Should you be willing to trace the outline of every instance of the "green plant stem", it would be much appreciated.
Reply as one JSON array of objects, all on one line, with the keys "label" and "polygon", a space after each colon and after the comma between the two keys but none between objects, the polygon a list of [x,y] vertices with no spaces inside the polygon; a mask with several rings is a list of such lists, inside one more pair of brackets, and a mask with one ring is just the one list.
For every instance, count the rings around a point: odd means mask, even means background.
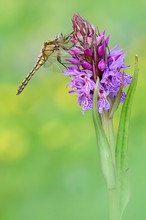
[{"label": "green plant stem", "polygon": [[112,188],[108,189],[109,205],[109,220],[118,220],[122,219],[119,217],[121,216],[120,211],[119,202],[118,195],[118,191],[116,187],[114,188]]},{"label": "green plant stem", "polygon": [[[117,175],[116,174],[113,181],[115,184],[114,183],[114,187],[111,188],[107,187],[108,191],[109,207],[109,220],[120,220],[121,218],[120,200],[119,188],[119,183],[117,177]],[[108,140],[111,154],[114,167],[114,168],[116,172],[117,166],[116,168],[115,151],[115,139],[113,125],[113,117],[109,118],[107,114],[103,114],[102,117],[102,123],[104,131]]]},{"label": "green plant stem", "polygon": [[116,166],[115,157],[115,139],[113,125],[113,119],[111,118],[109,119],[108,120],[108,125],[109,129],[108,130],[109,132],[108,137],[109,135],[109,140],[111,152],[114,165]]},{"label": "green plant stem", "polygon": [[104,111],[102,114],[102,123],[104,131],[108,140],[110,147],[110,152],[111,150],[112,159],[115,166],[116,161],[115,163],[115,139],[114,135],[113,122],[113,118],[109,118],[107,113]]},{"label": "green plant stem", "polygon": [[[117,174],[115,177],[115,187],[113,188],[108,188],[109,205],[109,220],[120,220],[121,213],[120,212],[120,202],[119,204],[120,199],[119,197]],[[115,139],[113,125],[113,120],[112,118],[108,118],[108,136],[110,148],[113,162],[116,171],[115,151]]]},{"label": "green plant stem", "polygon": [[115,144],[113,128],[113,124],[112,117],[109,118],[107,113],[105,112],[104,111],[102,115],[99,115],[99,113],[97,109],[97,104],[98,84],[99,80],[97,80],[96,85],[94,92],[93,103],[93,112],[92,110],[93,116],[93,120],[95,128],[97,144],[99,152],[100,163],[102,172],[106,182],[107,186],[109,201],[109,220],[120,220],[120,213],[119,200],[118,196],[119,196],[117,184],[116,166],[115,161]]}]

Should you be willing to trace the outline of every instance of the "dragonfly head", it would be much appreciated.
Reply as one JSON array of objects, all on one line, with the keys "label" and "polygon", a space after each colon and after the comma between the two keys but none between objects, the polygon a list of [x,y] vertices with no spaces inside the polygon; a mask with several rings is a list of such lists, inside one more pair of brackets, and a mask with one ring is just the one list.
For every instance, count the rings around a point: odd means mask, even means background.
[{"label": "dragonfly head", "polygon": [[62,33],[58,33],[56,36],[57,39],[63,39],[65,37]]}]

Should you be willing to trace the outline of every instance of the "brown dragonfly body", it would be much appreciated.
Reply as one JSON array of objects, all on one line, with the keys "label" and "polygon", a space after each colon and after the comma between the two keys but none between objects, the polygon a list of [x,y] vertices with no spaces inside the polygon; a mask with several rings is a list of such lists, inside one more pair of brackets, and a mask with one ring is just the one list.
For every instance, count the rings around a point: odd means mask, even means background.
[{"label": "brown dragonfly body", "polygon": [[51,55],[55,52],[57,53],[57,61],[63,65],[65,68],[65,66],[61,61],[61,49],[66,50],[67,50],[66,45],[69,41],[71,37],[71,34],[67,36],[67,37],[62,34],[58,34],[56,38],[54,40],[50,40],[44,43],[44,47],[42,49],[40,56],[39,56],[37,61],[36,64],[32,70],[26,77],[22,82],[19,87],[17,93],[17,95],[21,93],[24,89],[25,87],[28,83],[37,70],[46,62]]}]

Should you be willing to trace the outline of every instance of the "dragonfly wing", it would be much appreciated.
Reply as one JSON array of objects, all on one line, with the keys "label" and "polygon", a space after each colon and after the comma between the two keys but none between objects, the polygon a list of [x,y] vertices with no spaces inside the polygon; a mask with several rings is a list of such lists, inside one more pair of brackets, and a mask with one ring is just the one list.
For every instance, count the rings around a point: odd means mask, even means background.
[{"label": "dragonfly wing", "polygon": [[[45,63],[44,66],[47,70],[47,71],[52,72],[56,72],[64,70],[66,68],[57,61],[57,52],[55,51],[48,59]],[[66,60],[68,57],[69,59],[69,55],[65,52],[64,54],[64,51],[61,51],[60,56],[61,57],[61,61],[65,66],[68,65],[68,64]]]}]

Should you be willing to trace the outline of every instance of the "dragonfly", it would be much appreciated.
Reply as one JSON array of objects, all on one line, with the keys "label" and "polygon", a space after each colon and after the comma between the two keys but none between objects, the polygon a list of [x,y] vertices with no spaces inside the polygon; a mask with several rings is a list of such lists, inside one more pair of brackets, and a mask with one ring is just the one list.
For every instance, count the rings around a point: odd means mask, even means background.
[{"label": "dragonfly", "polygon": [[37,61],[35,65],[31,71],[25,78],[22,82],[19,87],[16,95],[19,95],[24,89],[28,83],[31,79],[32,77],[41,66],[44,65],[51,55],[55,53],[56,51],[56,57],[58,62],[66,68],[65,64],[62,62],[61,57],[61,50],[68,50],[67,45],[69,43],[72,36],[73,32],[66,36],[61,33],[62,34],[57,34],[56,38],[53,40],[49,40],[46,42],[45,42]]}]

